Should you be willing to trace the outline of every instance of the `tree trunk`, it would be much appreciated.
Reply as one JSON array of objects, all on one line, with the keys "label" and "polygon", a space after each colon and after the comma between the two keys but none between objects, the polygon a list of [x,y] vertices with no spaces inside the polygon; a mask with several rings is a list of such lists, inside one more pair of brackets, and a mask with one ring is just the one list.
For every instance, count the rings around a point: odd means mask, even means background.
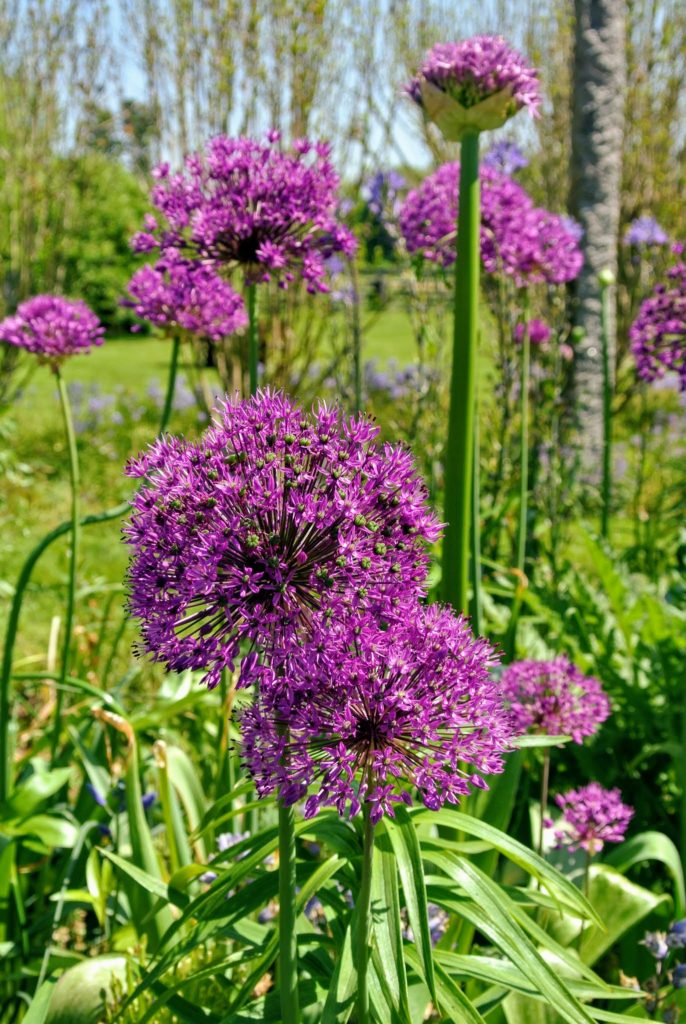
[{"label": "tree trunk", "polygon": [[[626,0],[575,0],[576,27],[574,56],[570,208],[583,228],[584,267],[575,284],[575,322],[585,333],[577,348],[575,371],[575,386],[583,466],[590,472],[601,467],[603,384],[600,337],[601,299],[598,273],[608,267],[616,276],[626,85]],[[614,315],[609,328],[610,365],[615,366],[616,326]]]}]

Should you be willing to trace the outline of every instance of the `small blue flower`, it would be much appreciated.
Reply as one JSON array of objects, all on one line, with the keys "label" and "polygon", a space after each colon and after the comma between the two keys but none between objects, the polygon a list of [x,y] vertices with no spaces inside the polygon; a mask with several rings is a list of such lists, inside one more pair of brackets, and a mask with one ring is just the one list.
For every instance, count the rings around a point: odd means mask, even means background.
[{"label": "small blue flower", "polygon": [[667,935],[667,945],[671,948],[686,948],[686,918],[673,923]]},{"label": "small blue flower", "polygon": [[676,964],[673,969],[672,974],[672,984],[675,989],[679,989],[686,988],[686,964]]}]

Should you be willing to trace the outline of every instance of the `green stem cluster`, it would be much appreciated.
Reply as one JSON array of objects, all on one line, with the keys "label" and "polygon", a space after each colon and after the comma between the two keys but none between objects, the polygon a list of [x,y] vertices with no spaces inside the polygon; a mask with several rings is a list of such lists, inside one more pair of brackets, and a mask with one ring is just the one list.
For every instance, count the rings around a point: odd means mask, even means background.
[{"label": "green stem cluster", "polygon": [[292,806],[285,806],[280,799],[278,813],[279,841],[279,943],[278,976],[282,1018],[283,1024],[299,1024],[300,1016],[298,986],[297,958],[296,911],[295,903],[296,887],[296,854],[294,820],[294,811]]},{"label": "green stem cluster", "polygon": [[[472,503],[476,508],[477,500],[473,494],[474,437],[479,299],[480,253],[480,216],[479,137],[477,133],[469,133],[462,138],[454,302],[454,327],[449,420],[445,465],[445,517],[446,527],[443,552],[443,596],[457,611],[468,612],[468,585],[470,550],[470,525],[472,518]],[[478,586],[478,573],[473,573],[473,579]]]}]

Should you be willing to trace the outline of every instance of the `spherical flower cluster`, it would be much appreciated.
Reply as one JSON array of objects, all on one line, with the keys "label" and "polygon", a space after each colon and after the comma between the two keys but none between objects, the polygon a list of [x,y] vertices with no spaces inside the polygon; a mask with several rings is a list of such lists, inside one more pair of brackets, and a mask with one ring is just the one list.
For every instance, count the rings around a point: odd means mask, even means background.
[{"label": "spherical flower cluster", "polygon": [[261,795],[277,790],[288,805],[306,797],[305,816],[314,816],[322,806],[334,806],[340,814],[356,814],[363,802],[369,805],[372,823],[393,812],[396,802],[411,803],[413,789],[431,810],[457,801],[473,787],[487,788],[483,775],[503,771],[502,755],[512,735],[510,719],[488,670],[497,660],[486,641],[474,638],[465,620],[434,604],[428,607],[415,606],[414,614],[392,630],[382,631],[368,616],[357,622],[338,620],[295,655],[289,671],[303,682],[301,692],[286,702],[279,691],[265,687],[242,720],[245,761]]},{"label": "spherical flower cluster", "polygon": [[571,850],[582,849],[593,855],[601,850],[606,842],[622,842],[628,826],[634,814],[634,809],[623,803],[619,789],[607,790],[597,783],[593,782],[584,787],[556,796],[556,802],[563,813],[565,828],[555,832],[558,847],[567,847]]},{"label": "spherical flower cluster", "polygon": [[582,743],[584,738],[594,734],[610,713],[610,702],[597,679],[585,676],[563,655],[551,661],[537,661],[529,660],[513,663],[504,670],[501,679],[503,697],[510,706],[515,729],[519,733],[530,732],[547,735],[571,735],[575,743]]},{"label": "spherical flower cluster", "polygon": [[534,345],[545,345],[549,340],[551,336],[551,330],[549,325],[539,319],[534,318],[526,324],[519,322],[515,328],[515,340],[520,344],[523,340],[526,325],[529,341]]},{"label": "spherical flower cluster", "polygon": [[44,362],[56,366],[68,355],[88,352],[93,345],[102,345],[104,329],[96,315],[80,300],[69,300],[58,296],[38,295],[20,304],[15,314],[4,319],[0,324],[0,340],[25,349],[35,354]]},{"label": "spherical flower cluster", "polygon": [[526,107],[533,116],[537,116],[540,103],[539,79],[536,70],[528,66],[527,61],[500,36],[482,35],[455,43],[437,44],[429,52],[415,77],[406,88],[407,93],[422,109],[427,117],[435,122],[448,139],[459,140],[465,132],[487,130],[499,127],[519,110]]},{"label": "spherical flower cluster", "polygon": [[669,270],[667,283],[657,285],[652,296],[642,303],[637,317],[630,329],[630,338],[639,376],[644,380],[652,381],[664,376],[667,371],[679,374],[681,390],[686,391],[686,263],[680,262]]},{"label": "spherical flower cluster", "polygon": [[241,265],[248,281],[277,280],[284,287],[298,275],[304,280],[309,291],[327,291],[325,259],[336,251],[352,256],[356,245],[353,235],[336,220],[338,178],[329,159],[329,145],[299,140],[288,153],[278,148],[279,133],[271,133],[266,143],[244,138],[216,137],[210,140],[204,153],[191,154],[186,160],[184,172],[172,174],[167,164],[156,169],[157,184],[152,193],[152,201],[162,217],[162,225],[151,214],[146,218],[145,230],[133,238],[134,249],[141,252],[174,249],[232,267]]},{"label": "spherical flower cluster", "polygon": [[[508,176],[488,166],[482,166],[480,172],[482,198],[481,207],[481,256],[485,271],[495,274],[502,273],[513,278],[518,287],[543,282],[558,284],[574,279],[581,269],[583,258],[574,233],[569,230],[564,218],[536,207],[526,191]],[[409,193],[400,211],[399,224],[408,250],[445,267],[450,266],[456,259],[459,163],[447,163],[425,178],[419,187]]]},{"label": "spherical flower cluster", "polygon": [[669,243],[669,237],[654,217],[648,216],[642,216],[633,221],[629,226],[624,236],[624,244],[637,247],[661,246]]},{"label": "spherical flower cluster", "polygon": [[[172,670],[203,669],[208,686],[217,685],[223,668],[231,668],[243,641],[252,652],[242,663],[243,678],[272,670],[276,653],[297,646],[319,620],[335,619],[350,609],[371,612],[384,621],[402,615],[406,603],[424,592],[428,557],[424,546],[439,536],[437,521],[427,508],[425,490],[405,449],[374,444],[378,430],[364,419],[349,419],[322,404],[308,415],[279,394],[264,390],[248,401],[224,404],[216,421],[197,443],[165,436],[129,467],[130,475],[143,478],[125,534],[133,550],[129,574],[131,612],[142,622],[143,647]],[[267,652],[269,664],[258,667],[258,657]]]},{"label": "spherical flower cluster", "polygon": [[221,279],[211,265],[183,258],[170,251],[153,266],[145,266],[136,271],[128,285],[128,290],[133,299],[123,303],[132,308],[137,316],[170,332],[186,332],[217,342],[247,325],[247,316],[243,300],[228,283]]}]

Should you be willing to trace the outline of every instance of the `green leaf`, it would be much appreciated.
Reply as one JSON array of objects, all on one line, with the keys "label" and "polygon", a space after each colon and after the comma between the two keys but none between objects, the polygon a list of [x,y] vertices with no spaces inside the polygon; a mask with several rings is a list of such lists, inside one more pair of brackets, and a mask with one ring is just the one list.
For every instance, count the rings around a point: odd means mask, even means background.
[{"label": "green leaf", "polygon": [[407,909],[409,922],[422,966],[422,978],[426,983],[433,998],[437,999],[434,976],[431,939],[429,930],[427,902],[421,851],[414,823],[403,807],[397,809],[395,819],[387,819],[385,823],[387,832],[395,854]]},{"label": "green leaf", "polygon": [[352,950],[352,938],[356,924],[354,912],[346,931],[340,956],[337,960],[327,997],[322,1013],[321,1024],[346,1024],[353,1010],[357,985],[357,973],[355,968]]},{"label": "green leaf", "polygon": [[570,1024],[588,1024],[592,1019],[585,1009],[529,940],[526,934],[514,920],[514,906],[501,888],[472,864],[455,855],[446,855],[453,863],[452,875],[481,910],[483,918],[480,928],[508,957],[541,994],[557,1007],[559,1014]]},{"label": "green leaf", "polygon": [[123,873],[129,877],[141,887],[161,900],[168,901],[168,887],[163,881],[140,868],[134,863],[103,847],[98,852],[117,866]]},{"label": "green leaf", "polygon": [[78,839],[78,830],[71,822],[66,819],[46,814],[38,814],[20,822],[13,822],[8,827],[15,836],[36,836],[47,848],[72,848]]},{"label": "green leaf", "polygon": [[671,875],[674,883],[675,907],[675,916],[680,919],[686,910],[686,891],[683,870],[679,852],[670,838],[662,833],[650,831],[637,835],[622,843],[604,858],[604,862],[624,874],[629,868],[638,863],[649,860],[660,862],[665,866]]},{"label": "green leaf", "polygon": [[45,1024],[48,1014],[53,991],[55,986],[55,979],[50,978],[43,982],[38,990],[33,997],[28,1011],[23,1019],[23,1024]]},{"label": "green leaf", "polygon": [[450,827],[485,840],[510,860],[544,885],[553,898],[557,899],[558,894],[563,895],[570,906],[576,907],[580,915],[592,919],[601,928],[602,923],[593,907],[576,886],[538,855],[516,840],[488,824],[470,816],[444,807],[439,814],[422,808],[417,809],[411,813],[411,818],[421,823],[425,820]]},{"label": "green leaf", "polygon": [[379,966],[386,982],[385,989],[390,993],[393,1007],[403,1020],[409,1020],[409,1009],[407,979],[403,954],[402,926],[399,901],[397,867],[392,845],[384,826],[378,828],[374,849],[371,898],[372,906],[373,934],[379,956]]},{"label": "green leaf", "polygon": [[[435,961],[434,965],[437,999],[442,1015],[453,1021],[458,1021],[462,1024],[485,1024],[484,1019],[477,1009],[460,988],[439,963]],[[414,970],[421,974],[423,967],[416,950],[411,947],[406,947],[405,954],[407,961]]]},{"label": "green leaf", "polygon": [[16,787],[11,797],[0,810],[0,819],[24,819],[30,816],[52,796],[65,786],[71,776],[71,768],[48,770],[42,760],[35,757],[31,762],[33,773]]},{"label": "green leaf", "polygon": [[[579,954],[585,963],[592,965],[627,931],[662,906],[670,906],[671,900],[667,894],[658,895],[630,881],[618,872],[604,865],[592,865],[589,876],[589,898],[602,920],[606,922],[606,927],[600,929],[591,923],[585,928]],[[550,919],[549,932],[562,945],[570,945],[578,934],[581,922],[571,917],[557,918]]]}]

